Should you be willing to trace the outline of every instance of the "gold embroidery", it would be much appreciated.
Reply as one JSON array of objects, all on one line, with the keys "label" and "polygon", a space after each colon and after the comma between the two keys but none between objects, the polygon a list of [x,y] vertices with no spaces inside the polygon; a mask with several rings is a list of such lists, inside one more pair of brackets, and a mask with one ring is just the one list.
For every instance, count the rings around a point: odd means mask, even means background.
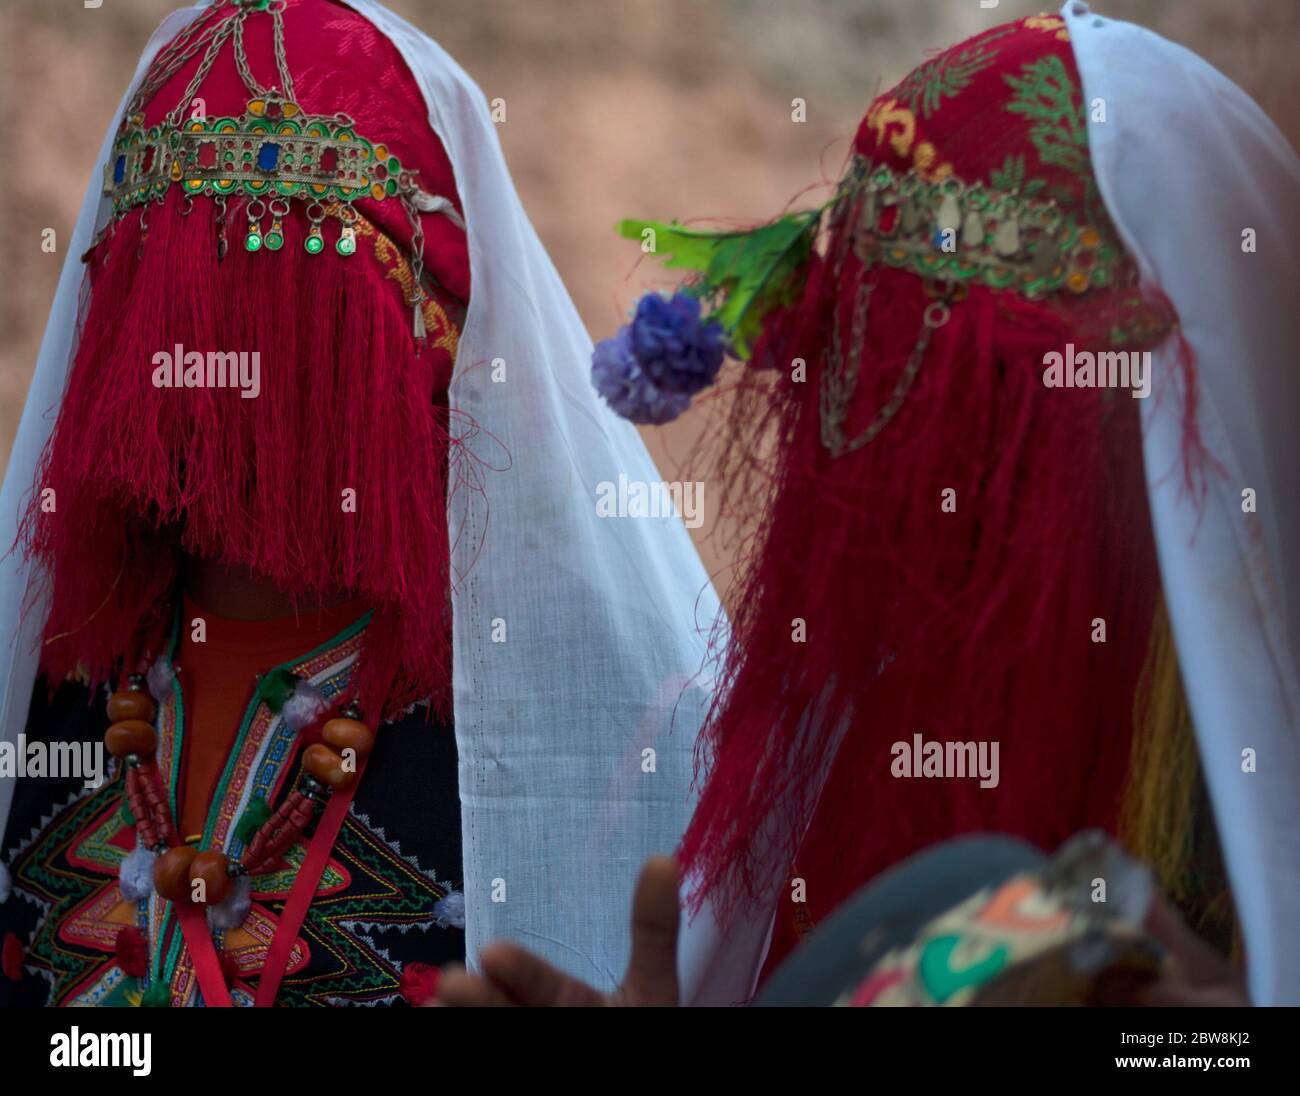
[{"label": "gold embroidery", "polygon": [[[386,268],[386,276],[396,282],[401,290],[404,302],[412,302],[413,274],[410,266],[396,243],[364,217],[359,217],[353,226],[357,236],[374,236],[374,254],[380,265]],[[445,349],[454,360],[456,355],[460,332],[443,307],[433,296],[426,294],[422,309],[428,340],[431,345]],[[341,205],[334,202],[327,210],[327,215],[334,216]]]},{"label": "gold embroidery", "polygon": [[1041,15],[1025,18],[1023,25],[1029,29],[1037,29],[1046,32],[1054,32],[1057,39],[1063,41],[1069,41],[1069,34],[1062,19],[1056,16],[1041,13]]},{"label": "gold embroidery", "polygon": [[911,159],[913,168],[919,176],[929,181],[940,181],[952,174],[953,168],[950,162],[936,163],[939,154],[931,142],[923,140],[913,145],[916,135],[916,120],[913,112],[891,98],[878,100],[870,109],[867,116],[867,124],[875,131],[877,144],[888,142],[891,149],[899,156]]}]

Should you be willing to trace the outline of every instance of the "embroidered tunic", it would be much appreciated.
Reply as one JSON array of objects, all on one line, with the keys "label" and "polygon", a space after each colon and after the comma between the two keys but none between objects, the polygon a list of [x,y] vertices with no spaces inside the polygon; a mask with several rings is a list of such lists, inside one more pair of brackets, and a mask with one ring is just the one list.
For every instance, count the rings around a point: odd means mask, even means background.
[{"label": "embroidered tunic", "polygon": [[[376,744],[296,940],[275,1002],[282,1005],[402,1004],[401,976],[406,963],[442,964],[464,957],[464,937],[454,903],[439,903],[461,885],[460,811],[453,729],[418,707],[379,729]],[[80,778],[19,779],[2,849],[14,892],[0,908],[4,977],[0,977],[0,1006],[139,1005],[151,984],[166,984],[172,1006],[202,1005],[190,957],[171,905],[157,897],[129,902],[119,892],[118,869],[138,840],[124,800],[122,767],[114,765],[103,787],[88,790]],[[238,819],[255,796],[275,804],[297,775],[300,755],[296,732],[257,696],[249,704],[209,810],[201,844],[237,858],[244,846],[236,832]],[[273,869],[252,878],[252,910],[240,927],[213,933],[237,1005],[252,1005],[261,969],[306,845],[300,840]],[[102,698],[70,680],[48,700],[44,681],[37,682],[26,733],[28,743],[101,743],[108,722]],[[329,700],[340,696],[357,655],[364,618],[283,668],[312,682]],[[165,776],[172,814],[186,745],[184,690],[177,682],[157,715],[159,771]],[[141,978],[123,972],[117,958],[118,935],[128,925],[139,928],[148,942],[148,972]]]}]

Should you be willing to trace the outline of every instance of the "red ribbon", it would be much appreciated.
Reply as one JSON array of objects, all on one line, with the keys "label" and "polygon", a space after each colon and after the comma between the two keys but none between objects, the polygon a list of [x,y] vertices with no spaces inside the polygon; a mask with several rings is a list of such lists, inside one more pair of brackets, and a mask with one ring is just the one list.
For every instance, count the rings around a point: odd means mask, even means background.
[{"label": "red ribbon", "polygon": [[268,1007],[273,1005],[300,927],[313,898],[356,789],[360,782],[367,761],[363,758],[359,762],[355,779],[346,790],[335,791],[329,799],[282,911],[261,974],[255,1000],[255,1007]]},{"label": "red ribbon", "polygon": [[207,921],[205,907],[185,901],[172,903],[186,944],[189,951],[195,974],[206,1007],[232,1007],[233,1003]]}]

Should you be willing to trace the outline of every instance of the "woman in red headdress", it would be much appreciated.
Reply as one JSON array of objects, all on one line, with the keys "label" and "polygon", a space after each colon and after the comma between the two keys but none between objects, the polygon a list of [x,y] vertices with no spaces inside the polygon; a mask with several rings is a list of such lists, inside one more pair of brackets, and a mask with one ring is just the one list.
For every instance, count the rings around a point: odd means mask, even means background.
[{"label": "woman in red headdress", "polygon": [[[466,235],[449,157],[427,123],[426,102],[394,44],[355,11],[325,0],[276,5],[212,4],[153,59],[123,117],[104,178],[114,215],[86,255],[90,300],[79,346],[23,531],[25,549],[51,579],[42,668],[27,735],[39,741],[106,739],[126,765],[126,779],[69,798],[65,781],[21,781],[8,833],[35,834],[9,853],[15,887],[36,897],[37,909],[6,926],[26,954],[4,986],[14,1004],[346,1003],[428,996],[418,964],[463,957],[459,809],[449,687],[446,391],[470,289]],[[343,920],[392,927],[377,944],[343,927]],[[116,680],[106,716],[88,686]],[[393,747],[370,756],[379,719]]]},{"label": "woman in red headdress", "polygon": [[[858,887],[916,851],[962,833],[1003,831],[1052,850],[1084,828],[1122,833],[1208,933],[1227,947],[1232,922],[1157,570],[1143,458],[1141,401],[1183,398],[1181,466],[1167,471],[1196,500],[1211,466],[1197,432],[1197,377],[1169,300],[1140,274],[1110,219],[1089,156],[1088,106],[1063,19],[1039,16],[998,26],[935,55],[870,105],[836,194],[819,212],[791,214],[750,231],[714,233],[651,222],[624,222],[624,235],[654,234],[658,253],[699,273],[667,304],[648,296],[626,329],[597,348],[592,379],[615,410],[643,422],[676,416],[717,371],[721,342],[749,364],[728,395],[718,474],[753,545],[737,588],[723,683],[705,730],[701,801],[679,852],[697,911],[707,907],[735,937],[763,932],[776,908],[768,968]],[[1172,346],[1174,370],[1154,385],[1150,350]]]}]

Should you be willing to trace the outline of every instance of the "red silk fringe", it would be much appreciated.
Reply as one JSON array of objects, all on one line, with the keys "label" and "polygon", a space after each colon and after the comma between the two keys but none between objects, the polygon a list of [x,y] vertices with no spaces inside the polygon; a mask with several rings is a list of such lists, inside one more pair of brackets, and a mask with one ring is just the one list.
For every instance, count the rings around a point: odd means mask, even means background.
[{"label": "red silk fringe", "polygon": [[[902,408],[878,436],[857,451],[831,460],[820,436],[819,380],[838,298],[845,359],[850,356],[852,308],[860,280],[875,283],[846,434],[856,436],[888,400],[921,329],[928,298],[921,280],[907,271],[863,270],[851,254],[840,277],[818,259],[801,301],[770,329],[754,360],[779,367],[776,377],[748,370],[731,422],[753,454],[745,505],[761,516],[748,569],[740,580],[722,681],[700,753],[700,771],[712,766],[680,851],[697,910],[708,895],[725,921],[742,903],[787,895],[792,873],[806,880],[810,911],[819,917],[885,868],[928,845],[969,831],[994,830],[1020,835],[1047,850],[1084,827],[1114,828],[1128,759],[1134,698],[1159,587],[1143,474],[1138,401],[1122,390],[1045,388],[1043,354],[1073,341],[1078,349],[1109,349],[1106,307],[1070,310],[973,287],[934,336]],[[981,789],[979,780],[891,776],[896,741],[912,745],[914,733],[926,741],[999,743],[999,785]],[[806,382],[792,382],[790,364],[797,357],[808,362]],[[1201,452],[1189,411],[1189,457]],[[1092,642],[1095,619],[1105,620],[1106,642]],[[746,482],[733,451],[730,482]],[[955,513],[940,506],[949,487],[955,491]]]},{"label": "red silk fringe", "polygon": [[[242,203],[231,202],[227,220],[228,254],[217,263],[213,203],[201,199],[183,216],[174,190],[164,211],[151,206],[146,239],[138,211],[125,218],[90,255],[91,293],[78,349],[50,446],[44,454],[19,540],[54,580],[43,662],[54,683],[79,667],[98,683],[158,652],[170,622],[169,610],[183,553],[248,570],[298,599],[362,595],[374,608],[353,688],[365,708],[390,710],[432,693],[435,708],[446,708],[450,661],[446,507],[447,425],[443,393],[452,363],[447,351],[427,345],[418,356],[402,292],[364,248],[346,259],[332,251],[339,225],[326,222],[326,253],[310,256],[302,246],[309,225],[296,209],[285,221],[286,245],[277,253],[245,251],[246,217]],[[260,352],[260,395],[245,400],[236,388],[155,388],[155,354],[187,351]],[[55,489],[56,510],[42,509],[42,489]],[[348,489],[355,492],[355,513],[344,509]]]}]

